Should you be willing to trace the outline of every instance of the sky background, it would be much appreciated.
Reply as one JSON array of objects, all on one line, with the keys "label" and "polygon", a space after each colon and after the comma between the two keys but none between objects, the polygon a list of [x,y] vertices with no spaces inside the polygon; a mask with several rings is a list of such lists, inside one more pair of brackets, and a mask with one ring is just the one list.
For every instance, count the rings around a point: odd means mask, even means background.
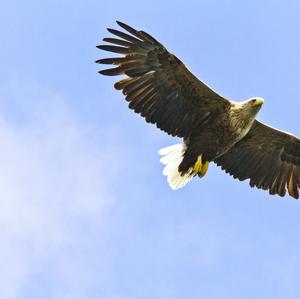
[{"label": "sky background", "polygon": [[105,27],[115,27],[117,19],[150,33],[188,65],[193,72],[224,96],[239,101],[255,96],[265,97],[265,104],[257,118],[281,129],[300,135],[299,116],[300,54],[300,1],[221,1],[217,0],[195,1],[89,1],[32,1],[11,0],[2,2],[0,14],[0,240],[0,298],[7,299],[175,299],[190,298],[231,299],[300,298],[300,203],[288,197],[284,199],[249,187],[247,182],[238,182],[212,164],[205,179],[192,181],[184,188],[175,192],[168,187],[157,152],[160,148],[179,142],[160,131],[129,110],[121,94],[112,88],[115,79],[98,75],[99,66],[93,62],[108,55],[94,48],[107,34]]}]

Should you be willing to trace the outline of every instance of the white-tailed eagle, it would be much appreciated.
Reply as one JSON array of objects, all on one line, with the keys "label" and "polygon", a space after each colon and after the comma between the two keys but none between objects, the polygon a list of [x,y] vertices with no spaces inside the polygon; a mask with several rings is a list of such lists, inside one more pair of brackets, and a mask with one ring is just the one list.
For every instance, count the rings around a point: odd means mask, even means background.
[{"label": "white-tailed eagle", "polygon": [[115,67],[99,71],[104,75],[127,75],[115,84],[115,88],[122,91],[129,104],[129,108],[144,117],[146,121],[155,124],[160,129],[171,135],[183,138],[182,144],[178,144],[164,148],[158,152],[162,155],[161,162],[166,165],[163,172],[168,178],[169,185],[174,189],[182,187],[191,179],[196,176],[203,177],[207,171],[209,162],[214,162],[233,177],[242,180],[250,179],[250,186],[268,190],[272,194],[285,195],[287,190],[289,195],[295,198],[299,198],[300,179],[300,140],[292,135],[275,129],[260,122],[255,119],[263,103],[263,99],[255,97],[240,103],[232,101],[221,96],[211,89],[190,72],[184,64],[175,56],[167,51],[163,45],[144,31],[138,31],[123,23],[117,22],[126,32],[113,29],[107,29],[116,37],[103,38],[109,44],[97,46],[100,49],[123,55],[119,57],[99,59],[95,62],[102,64],[114,65]]}]

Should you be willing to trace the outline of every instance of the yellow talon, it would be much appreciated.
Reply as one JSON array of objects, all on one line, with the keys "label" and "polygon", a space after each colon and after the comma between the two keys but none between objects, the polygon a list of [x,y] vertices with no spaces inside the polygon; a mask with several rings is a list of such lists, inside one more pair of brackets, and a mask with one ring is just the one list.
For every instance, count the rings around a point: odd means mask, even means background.
[{"label": "yellow talon", "polygon": [[202,167],[202,155],[199,155],[196,162],[194,166],[194,170],[193,170],[195,174],[198,174]]},{"label": "yellow talon", "polygon": [[200,178],[204,176],[205,176],[206,173],[208,169],[209,162],[207,160],[203,165],[202,159],[202,155],[199,155],[196,162],[194,166],[194,168],[193,170],[196,175],[197,173]]},{"label": "yellow talon", "polygon": [[198,172],[198,176],[201,178],[204,177],[208,169],[209,163],[207,160],[202,167],[199,173]]}]

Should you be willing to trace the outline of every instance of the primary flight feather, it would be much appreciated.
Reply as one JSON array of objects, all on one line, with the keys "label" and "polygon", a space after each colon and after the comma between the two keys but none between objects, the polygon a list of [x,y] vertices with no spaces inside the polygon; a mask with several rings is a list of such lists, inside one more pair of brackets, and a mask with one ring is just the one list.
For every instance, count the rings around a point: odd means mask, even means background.
[{"label": "primary flight feather", "polygon": [[102,64],[114,65],[115,67],[102,70],[98,73],[109,76],[120,75],[127,76],[115,84],[115,88],[122,91],[129,104],[129,108],[144,117],[146,121],[155,124],[159,128],[171,135],[183,138],[183,143],[163,148],[158,152],[162,155],[161,162],[166,165],[163,172],[168,178],[169,185],[174,189],[182,187],[191,179],[196,176],[203,177],[206,173],[210,162],[214,162],[232,176],[241,180],[250,179],[250,185],[267,190],[272,194],[285,195],[287,190],[289,195],[297,199],[299,198],[300,178],[300,140],[292,135],[275,129],[260,122],[255,119],[263,103],[263,99],[255,97],[240,103],[229,100],[219,95],[193,75],[176,56],[168,52],[163,45],[147,33],[143,31],[138,31],[121,22],[117,21],[118,25],[126,32],[107,28],[115,37],[102,39],[109,44],[96,46],[100,49],[122,55],[118,57],[100,59],[95,62]]}]

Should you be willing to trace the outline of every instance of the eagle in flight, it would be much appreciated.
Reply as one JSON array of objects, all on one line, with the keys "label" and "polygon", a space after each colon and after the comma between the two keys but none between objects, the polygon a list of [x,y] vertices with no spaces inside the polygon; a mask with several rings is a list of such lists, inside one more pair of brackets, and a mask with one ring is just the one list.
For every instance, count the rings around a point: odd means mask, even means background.
[{"label": "eagle in flight", "polygon": [[183,139],[182,143],[163,148],[158,152],[162,155],[161,162],[166,165],[162,173],[167,176],[170,187],[174,189],[181,188],[195,176],[202,177],[206,174],[210,162],[214,162],[233,177],[242,181],[250,178],[250,186],[266,190],[271,194],[285,195],[287,193],[294,198],[299,199],[300,177],[300,139],[285,132],[273,128],[256,120],[256,116],[265,101],[261,98],[257,97],[241,102],[234,102],[220,95],[203,83],[174,55],[170,53],[161,43],[144,31],[138,31],[120,21],[116,22],[124,31],[107,28],[115,36],[102,39],[109,44],[97,46],[99,49],[119,54],[119,57],[99,59],[95,62],[106,65],[114,65],[115,67],[102,70],[98,73],[110,76],[126,74],[125,78],[115,83],[114,87],[122,92],[129,103],[129,108],[144,117],[147,122],[155,124],[158,128],[173,136],[179,137]]}]

